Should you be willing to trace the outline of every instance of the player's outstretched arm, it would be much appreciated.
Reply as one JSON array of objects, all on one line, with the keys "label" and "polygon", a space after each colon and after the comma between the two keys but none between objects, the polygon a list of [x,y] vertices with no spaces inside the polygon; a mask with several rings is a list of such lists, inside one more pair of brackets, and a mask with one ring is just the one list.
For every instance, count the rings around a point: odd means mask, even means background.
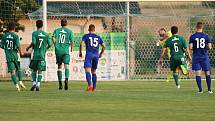
[{"label": "player's outstretched arm", "polygon": [[73,51],[74,41],[72,41],[70,46],[71,50],[71,53]]},{"label": "player's outstretched arm", "polygon": [[212,49],[212,44],[210,43],[208,43],[208,48],[209,50]]},{"label": "player's outstretched arm", "polygon": [[52,37],[52,41],[55,46],[56,40],[56,39],[53,35]]},{"label": "player's outstretched arm", "polygon": [[[184,49],[188,58],[191,63],[192,59],[189,48],[186,48]],[[191,47],[191,43],[190,46]],[[192,48],[190,48],[190,49],[191,49]]]},{"label": "player's outstretched arm", "polygon": [[33,47],[33,43],[32,43],[26,48],[26,52],[27,51],[31,48]]},{"label": "player's outstretched arm", "polygon": [[159,62],[160,63],[164,62],[163,61],[163,57],[167,49],[168,48],[163,48],[160,55]]},{"label": "player's outstretched arm", "polygon": [[84,41],[82,41],[80,42],[79,53],[79,57],[82,58],[82,49]]},{"label": "player's outstretched arm", "polygon": [[18,46],[18,50],[21,57],[23,56],[23,53],[20,46],[19,48]]},{"label": "player's outstretched arm", "polygon": [[102,49],[99,55],[99,58],[101,58],[103,53],[104,53],[104,52],[106,48],[106,46],[104,42],[102,45]]}]

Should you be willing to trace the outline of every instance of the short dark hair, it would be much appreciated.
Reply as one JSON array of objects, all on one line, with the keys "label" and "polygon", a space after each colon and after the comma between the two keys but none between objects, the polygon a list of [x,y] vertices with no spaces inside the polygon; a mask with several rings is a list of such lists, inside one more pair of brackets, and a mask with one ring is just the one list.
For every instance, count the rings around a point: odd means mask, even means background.
[{"label": "short dark hair", "polygon": [[16,23],[14,22],[9,22],[8,26],[8,30],[14,30],[16,27]]},{"label": "short dark hair", "polygon": [[39,28],[43,27],[43,21],[41,20],[37,20],[36,23],[36,27]]},{"label": "short dark hair", "polygon": [[178,32],[178,27],[176,26],[172,26],[171,29],[171,33],[173,34],[177,34]]},{"label": "short dark hair", "polygon": [[66,19],[62,19],[61,22],[61,26],[67,26],[67,20]]},{"label": "short dark hair", "polygon": [[91,24],[90,23],[88,31],[95,31],[95,25]]},{"label": "short dark hair", "polygon": [[198,29],[202,29],[203,27],[203,23],[201,22],[197,22],[196,27]]}]

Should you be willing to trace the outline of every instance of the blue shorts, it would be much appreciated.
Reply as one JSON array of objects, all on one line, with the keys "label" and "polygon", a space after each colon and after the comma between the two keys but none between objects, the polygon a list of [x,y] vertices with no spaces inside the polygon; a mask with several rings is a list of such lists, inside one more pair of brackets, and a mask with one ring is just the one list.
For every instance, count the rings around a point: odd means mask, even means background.
[{"label": "blue shorts", "polygon": [[197,70],[209,71],[211,68],[210,61],[208,57],[202,58],[197,58],[193,57],[192,66],[192,70],[198,71]]},{"label": "blue shorts", "polygon": [[84,64],[84,68],[90,68],[97,69],[98,65],[98,60],[99,60],[98,56],[87,56],[86,54]]}]

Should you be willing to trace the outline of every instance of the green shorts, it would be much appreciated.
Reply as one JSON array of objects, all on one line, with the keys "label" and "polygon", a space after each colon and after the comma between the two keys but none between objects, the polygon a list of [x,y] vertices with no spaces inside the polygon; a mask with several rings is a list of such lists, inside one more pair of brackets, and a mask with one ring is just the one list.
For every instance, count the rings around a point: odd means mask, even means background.
[{"label": "green shorts", "polygon": [[182,59],[171,59],[170,62],[170,68],[172,71],[176,71],[177,68],[182,68],[179,66],[184,65],[186,65],[186,61],[185,58],[180,58]]},{"label": "green shorts", "polygon": [[63,55],[57,54],[56,55],[56,63],[58,64],[62,64],[62,63],[66,64],[70,64],[70,55],[68,54],[63,54],[65,55],[61,54]]},{"label": "green shorts", "polygon": [[29,68],[31,68],[33,70],[46,71],[46,61],[44,60],[31,60]]},{"label": "green shorts", "polygon": [[7,62],[8,72],[15,70],[20,70],[20,62],[18,61],[9,61],[11,62]]}]

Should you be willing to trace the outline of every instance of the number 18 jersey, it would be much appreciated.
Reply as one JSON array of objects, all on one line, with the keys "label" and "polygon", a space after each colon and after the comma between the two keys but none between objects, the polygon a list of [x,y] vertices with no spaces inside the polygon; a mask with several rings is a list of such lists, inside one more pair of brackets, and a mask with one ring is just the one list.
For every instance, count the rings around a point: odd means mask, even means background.
[{"label": "number 18 jersey", "polygon": [[203,58],[208,57],[208,43],[211,43],[211,39],[208,34],[201,32],[197,32],[193,34],[193,36],[192,34],[190,38],[189,43],[193,45],[193,54],[194,58]]},{"label": "number 18 jersey", "polygon": [[58,54],[64,55],[67,54],[69,55],[70,51],[70,46],[73,40],[73,33],[70,29],[63,27],[56,29],[53,34],[53,35],[56,39],[55,46],[55,53]]},{"label": "number 18 jersey", "polygon": [[82,37],[82,41],[84,41],[86,46],[86,56],[98,56],[99,52],[99,45],[102,45],[103,43],[103,41],[100,36],[97,35],[92,33],[88,33],[90,34],[86,34]]}]

